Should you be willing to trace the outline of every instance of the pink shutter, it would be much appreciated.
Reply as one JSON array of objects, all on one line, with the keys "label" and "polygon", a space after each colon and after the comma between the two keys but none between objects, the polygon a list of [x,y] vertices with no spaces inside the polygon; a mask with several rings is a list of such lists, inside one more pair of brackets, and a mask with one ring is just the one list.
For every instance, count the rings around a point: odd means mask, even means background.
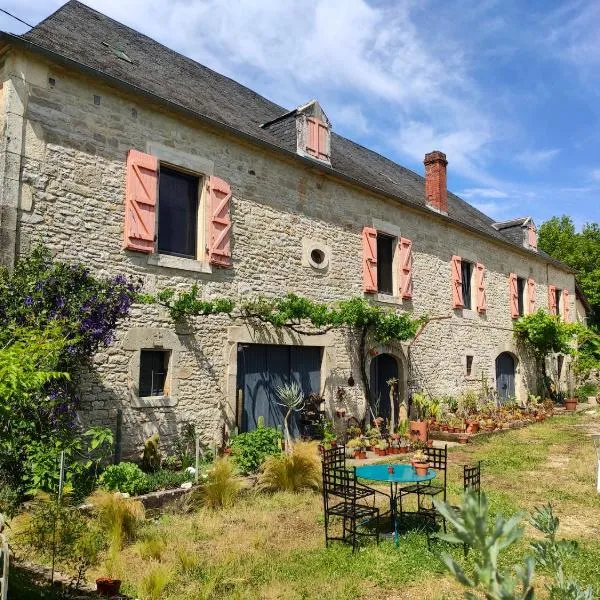
[{"label": "pink shutter", "polygon": [[209,211],[210,215],[208,251],[210,264],[220,267],[228,268],[232,265],[230,244],[232,223],[231,218],[231,191],[229,183],[215,176],[209,177]]},{"label": "pink shutter", "polygon": [[398,244],[399,248],[400,263],[399,294],[403,299],[408,299],[412,298],[413,284],[413,280],[412,265],[413,261],[412,250],[412,241],[401,237]]},{"label": "pink shutter", "polygon": [[511,315],[513,319],[519,318],[518,292],[518,288],[517,275],[512,272],[509,276],[509,300]]},{"label": "pink shutter", "polygon": [[328,129],[326,125],[321,121],[317,119],[318,145],[318,158],[322,160],[329,160],[328,143],[327,145],[328,137]]},{"label": "pink shutter", "polygon": [[377,293],[377,231],[369,227],[364,227],[362,233],[363,275],[363,288],[366,293]]},{"label": "pink shutter", "polygon": [[548,305],[549,311],[551,315],[557,315],[557,310],[558,308],[556,302],[556,286],[548,286]]},{"label": "pink shutter", "polygon": [[564,288],[563,293],[563,317],[565,322],[569,322],[570,320],[570,311],[569,290]]},{"label": "pink shutter", "polygon": [[487,310],[487,298],[485,282],[485,269],[483,263],[476,263],[476,278],[477,300],[477,310],[480,314]]},{"label": "pink shutter", "polygon": [[155,247],[156,207],[158,188],[158,161],[156,157],[131,149],[127,155],[126,196],[125,205],[124,248],[131,250],[148,253],[154,252]]},{"label": "pink shutter", "polygon": [[529,226],[528,231],[528,240],[530,248],[537,250],[537,233],[534,227],[533,226]]},{"label": "pink shutter", "polygon": [[319,120],[315,118],[311,117],[307,117],[306,120],[307,125],[306,138],[306,152],[312,156],[318,157],[319,151]]},{"label": "pink shutter", "polygon": [[531,278],[529,278],[527,283],[528,285],[528,303],[529,307],[528,312],[530,314],[534,313],[536,309],[536,285],[535,281]]},{"label": "pink shutter", "polygon": [[462,284],[461,257],[457,256],[452,256],[452,302],[453,308],[460,308],[464,306],[462,290]]}]

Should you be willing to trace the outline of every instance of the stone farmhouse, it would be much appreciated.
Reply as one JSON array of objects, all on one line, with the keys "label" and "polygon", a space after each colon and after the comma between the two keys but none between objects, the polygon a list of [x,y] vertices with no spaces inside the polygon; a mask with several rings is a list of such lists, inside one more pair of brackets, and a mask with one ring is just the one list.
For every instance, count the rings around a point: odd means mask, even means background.
[{"label": "stone farmhouse", "polygon": [[[372,398],[388,397],[387,379],[397,377],[399,401],[405,401],[415,389],[456,396],[469,388],[491,387],[502,398],[526,399],[533,385],[531,366],[515,345],[512,330],[514,319],[543,307],[569,321],[577,318],[574,272],[537,249],[535,224],[530,217],[497,223],[446,189],[447,157],[438,150],[425,155],[423,177],[338,134],[317,100],[289,110],[82,4],[71,0],[23,36],[1,33],[0,258],[7,266],[42,241],[63,260],[84,262],[100,275],[126,274],[143,278],[145,291],[152,293],[168,287],[187,291],[196,282],[205,298],[281,296],[290,291],[326,303],[358,295],[395,310],[435,317],[409,349],[407,343],[370,347],[366,364]],[[97,356],[95,369],[83,378],[83,420],[115,426],[118,414],[122,422],[124,452],[133,452],[146,437],[157,430],[164,440],[173,440],[183,422],[198,423],[206,444],[221,440],[224,430],[255,428],[259,415],[273,425],[281,418],[273,397],[276,383],[295,378],[306,392],[324,395],[328,412],[335,416],[339,388],[344,389],[347,415],[368,416],[368,401],[360,379],[356,343],[339,329],[314,337],[261,329],[221,316],[200,319],[193,330],[177,327],[162,307],[138,304],[114,343]]]}]

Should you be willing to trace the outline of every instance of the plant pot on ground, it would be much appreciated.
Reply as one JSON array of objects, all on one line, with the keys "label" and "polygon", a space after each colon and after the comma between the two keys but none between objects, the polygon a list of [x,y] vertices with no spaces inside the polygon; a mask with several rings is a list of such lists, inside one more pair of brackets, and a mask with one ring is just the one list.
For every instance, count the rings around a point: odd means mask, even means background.
[{"label": "plant pot on ground", "polygon": [[573,397],[572,397],[564,399],[564,403],[565,409],[568,411],[573,411],[576,409],[577,405],[577,398]]},{"label": "plant pot on ground", "polygon": [[121,580],[108,578],[109,577],[101,577],[96,579],[96,583],[98,595],[111,597],[116,595],[120,592]]}]

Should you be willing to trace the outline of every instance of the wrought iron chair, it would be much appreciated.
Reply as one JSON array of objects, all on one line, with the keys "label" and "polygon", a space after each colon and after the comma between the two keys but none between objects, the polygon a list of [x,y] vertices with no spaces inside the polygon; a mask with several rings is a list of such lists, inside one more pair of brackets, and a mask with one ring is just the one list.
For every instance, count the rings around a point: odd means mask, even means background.
[{"label": "wrought iron chair", "polygon": [[[428,481],[407,486],[401,488],[399,492],[400,506],[400,510],[402,515],[402,497],[406,495],[413,494],[417,494],[417,500],[418,512],[427,516],[427,512],[434,510],[433,506],[429,507],[423,506],[423,498],[432,498],[442,493],[444,502],[446,501],[447,493],[447,444],[442,448],[425,448],[424,452],[428,458],[431,467],[441,474],[443,483],[441,484],[435,483],[438,479],[438,477],[432,481]],[[445,520],[444,522],[444,531],[445,529]]]},{"label": "wrought iron chair", "polygon": [[[328,547],[329,541],[336,540],[351,544],[353,553],[357,546],[357,538],[367,536],[376,538],[377,545],[379,541],[379,508],[374,506],[375,498],[375,491],[363,486],[357,482],[355,472],[342,468],[333,468],[323,462],[323,494],[325,535],[326,547]],[[342,521],[342,536],[333,536],[329,534],[330,517],[339,517]],[[363,530],[359,529],[361,525],[366,525],[375,521],[374,532],[367,529]],[[363,503],[370,495],[373,499],[373,506]]]}]

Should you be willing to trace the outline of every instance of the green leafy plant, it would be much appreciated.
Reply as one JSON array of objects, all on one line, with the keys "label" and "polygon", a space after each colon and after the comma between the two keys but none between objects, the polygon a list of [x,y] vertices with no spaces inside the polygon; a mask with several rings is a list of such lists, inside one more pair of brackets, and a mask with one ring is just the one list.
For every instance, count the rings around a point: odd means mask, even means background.
[{"label": "green leafy plant", "polygon": [[109,491],[117,491],[134,495],[146,492],[149,486],[148,477],[136,463],[126,462],[122,462],[117,465],[111,465],[104,471],[99,480],[100,486]]},{"label": "green leafy plant", "polygon": [[232,461],[226,458],[218,458],[214,463],[213,467],[208,471],[206,481],[194,495],[194,501],[203,507],[212,509],[225,508],[232,506],[239,494],[242,486],[241,481],[237,474],[235,466]]},{"label": "green leafy plant", "polygon": [[321,464],[317,452],[315,443],[297,442],[290,451],[277,456],[269,456],[263,465],[259,479],[259,483],[262,487],[271,491],[288,491],[295,492],[305,489],[316,489],[320,486],[321,478]]},{"label": "green leafy plant", "polygon": [[588,397],[596,396],[598,394],[599,390],[598,386],[594,383],[588,382],[579,387],[576,391],[576,396],[579,402],[587,402]]},{"label": "green leafy plant", "polygon": [[180,471],[171,471],[166,469],[162,469],[153,473],[147,474],[146,479],[146,486],[143,488],[149,492],[180,487],[184,483],[194,481],[194,474],[186,470]]},{"label": "green leafy plant", "polygon": [[281,453],[281,447],[282,435],[277,429],[268,427],[258,427],[257,429],[237,435],[231,442],[231,455],[232,459],[236,465],[243,474],[247,474],[256,472],[267,457],[273,455],[277,455]]},{"label": "green leafy plant", "polygon": [[275,392],[279,400],[277,403],[284,408],[284,437],[287,448],[291,448],[293,441],[289,426],[289,418],[293,413],[301,410],[304,405],[304,397],[300,388],[296,382],[292,382],[276,387]]}]

